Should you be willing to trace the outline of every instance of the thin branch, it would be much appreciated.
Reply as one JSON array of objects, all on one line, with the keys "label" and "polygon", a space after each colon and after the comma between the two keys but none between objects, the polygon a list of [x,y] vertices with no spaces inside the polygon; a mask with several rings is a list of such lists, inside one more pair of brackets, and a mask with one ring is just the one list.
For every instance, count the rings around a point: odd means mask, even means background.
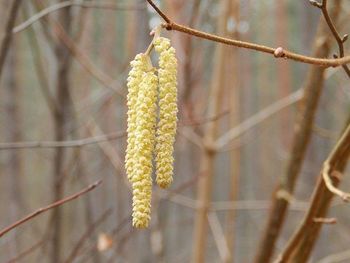
[{"label": "thin branch", "polygon": [[[287,262],[292,256],[298,246],[304,241],[305,235],[309,235],[307,237],[311,238],[307,230],[314,230],[316,233],[311,237],[316,237],[320,228],[312,228],[313,219],[316,217],[322,217],[326,212],[329,206],[330,201],[333,195],[329,195],[329,193],[336,194],[331,190],[336,187],[332,181],[331,183],[332,187],[327,186],[323,169],[321,172],[321,177],[314,191],[310,207],[301,225],[293,235],[289,241],[285,248],[275,261],[277,263]],[[327,171],[331,172],[336,171],[340,171],[344,169],[350,155],[350,126],[349,123],[342,136],[325,162]],[[309,242],[309,249],[303,249],[304,253],[310,252],[315,239]],[[340,178],[337,178],[336,184],[340,183]],[[331,167],[327,168],[327,163]]]},{"label": "thin branch", "polygon": [[34,212],[28,215],[9,226],[5,228],[0,231],[0,237],[1,237],[10,231],[16,228],[22,224],[45,212],[54,208],[58,207],[79,197],[89,192],[94,189],[102,183],[102,180],[99,180],[82,190],[77,193],[63,199],[57,201],[45,207],[40,208]]},{"label": "thin branch", "polygon": [[272,104],[266,108],[260,111],[256,114],[244,121],[240,124],[238,126],[234,127],[219,138],[215,143],[217,148],[221,148],[229,142],[234,139],[240,136],[246,132],[270,117],[279,112],[287,107],[292,105],[298,102],[303,98],[304,94],[303,88],[299,90],[284,98]]},{"label": "thin branch", "polygon": [[346,250],[335,254],[329,255],[328,256],[324,258],[317,262],[320,263],[334,263],[345,262],[349,260],[350,258],[350,250]]},{"label": "thin branch", "polygon": [[[320,8],[328,26],[330,29],[338,45],[339,49],[339,57],[342,58],[345,56],[344,49],[344,44],[347,39],[348,39],[348,35],[344,35],[343,37],[340,37],[340,35],[336,28],[332,19],[329,14],[327,6],[328,0],[323,0],[322,4],[319,3],[314,0],[310,0],[310,3]],[[350,77],[350,70],[348,66],[344,64],[342,66],[346,74]],[[337,58],[336,54],[334,57]]]},{"label": "thin branch", "polygon": [[211,212],[207,214],[208,220],[208,222],[212,232],[218,251],[222,262],[227,262],[230,253],[224,233],[217,215],[215,212]]},{"label": "thin branch", "polygon": [[27,20],[20,24],[15,27],[11,32],[15,34],[20,32],[24,30],[31,25],[37,21],[53,12],[57,11],[61,9],[73,6],[77,6],[85,8],[99,8],[103,9],[124,10],[135,10],[144,9],[144,6],[134,5],[123,5],[119,3],[115,3],[114,1],[91,1],[87,2],[80,0],[72,0],[68,1],[64,1],[50,6],[46,8],[35,14]]},{"label": "thin branch", "polygon": [[26,256],[30,254],[43,245],[46,241],[46,240],[44,237],[43,239],[39,241],[33,245],[32,245],[27,249],[19,254],[13,258],[7,261],[7,263],[14,263],[18,262],[24,258]]},{"label": "thin branch", "polygon": [[337,223],[337,219],[335,218],[315,218],[314,217],[313,222],[318,223],[324,224],[328,224],[332,225]]},{"label": "thin branch", "polygon": [[0,79],[2,72],[3,66],[5,62],[6,56],[8,52],[10,45],[12,37],[12,29],[14,25],[21,1],[22,0],[14,0],[10,9],[10,13],[7,22],[6,20],[6,25],[5,32],[3,38],[1,42],[0,51]]},{"label": "thin branch", "polygon": [[85,240],[92,234],[99,225],[103,222],[111,215],[112,209],[109,209],[101,215],[99,219],[94,222],[86,231],[81,237],[65,261],[65,263],[69,263],[74,261],[74,260],[78,254],[79,251],[83,245]]},{"label": "thin branch", "polygon": [[277,58],[284,58],[293,60],[308,64],[311,64],[326,67],[335,67],[350,63],[350,56],[342,57],[344,58],[327,59],[312,57],[299,54],[286,50],[280,47],[276,48],[270,47],[249,42],[240,41],[219,36],[194,29],[174,22],[167,16],[154,4],[152,0],[147,0],[148,2],[155,10],[166,22],[162,26],[168,30],[172,30],[180,32],[201,38],[220,43],[228,45],[257,51],[265,53],[272,55]]},{"label": "thin branch", "polygon": [[77,140],[65,141],[45,141],[23,142],[16,142],[0,143],[0,151],[4,150],[17,149],[23,149],[46,148],[62,148],[81,147],[93,144],[114,140],[124,137],[126,134],[125,130],[120,132],[117,132],[109,134],[101,135]]},{"label": "thin branch", "polygon": [[332,166],[337,160],[339,155],[343,154],[344,148],[349,147],[350,133],[350,124],[348,127],[341,138],[338,142],[330,156],[324,163],[322,174],[323,179],[328,190],[334,194],[341,197],[344,201],[349,201],[350,199],[350,193],[343,192],[343,191],[334,186],[331,177],[330,179],[330,174],[332,173],[336,175],[336,177],[340,177],[341,173],[337,172]]}]

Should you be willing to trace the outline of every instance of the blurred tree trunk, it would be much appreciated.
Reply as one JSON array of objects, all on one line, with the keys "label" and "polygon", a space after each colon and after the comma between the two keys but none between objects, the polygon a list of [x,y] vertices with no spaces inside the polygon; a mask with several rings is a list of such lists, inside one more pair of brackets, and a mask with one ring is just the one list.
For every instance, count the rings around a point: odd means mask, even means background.
[{"label": "blurred tree trunk", "polygon": [[[198,180],[198,185],[197,200],[199,201],[200,205],[196,212],[194,230],[193,253],[192,258],[193,262],[197,263],[204,262],[206,255],[206,249],[208,225],[208,213],[212,195],[212,185],[215,171],[214,166],[216,151],[213,147],[213,144],[216,138],[218,130],[218,121],[211,121],[205,128],[204,142],[205,148],[203,151],[200,167],[200,174],[202,175]],[[226,54],[229,47],[222,45],[217,45],[216,50],[212,80],[212,84],[209,96],[209,102],[207,113],[208,119],[219,114],[222,106],[224,85]],[[218,21],[218,35],[226,35],[226,29],[229,12],[229,0],[225,0],[220,3],[220,14]]]},{"label": "blurred tree trunk", "polygon": [[[267,225],[264,231],[262,239],[255,260],[256,263],[263,263],[270,262],[275,249],[275,244],[280,234],[286,216],[289,203],[288,199],[293,196],[295,185],[304,161],[307,148],[311,138],[314,119],[323,88],[324,78],[323,74],[326,68],[311,66],[306,80],[304,85],[305,95],[303,99],[301,108],[299,109],[298,118],[294,134],[294,143],[292,149],[290,158],[285,175],[281,179],[277,186],[272,198],[272,206]],[[328,57],[330,53],[330,47],[333,40],[330,36],[328,25],[322,22],[319,27],[314,46],[313,56],[318,57]],[[336,22],[340,9],[340,1],[335,2],[330,14]]]},{"label": "blurred tree trunk", "polygon": [[[3,9],[9,11],[5,13],[5,20],[3,21],[5,25],[3,33],[1,33],[0,38],[1,36],[0,45],[0,79],[1,77],[6,57],[8,53],[10,46],[12,38],[12,30],[15,24],[15,23],[19,8],[21,4],[22,0],[13,0],[12,2],[10,1],[4,1],[2,4],[1,8],[5,8]],[[8,3],[12,3],[9,7]]]},{"label": "blurred tree trunk", "polygon": [[[17,45],[13,39],[11,46],[8,51],[6,62],[4,66],[4,74],[3,76],[5,92],[4,100],[6,104],[6,135],[7,141],[13,142],[20,141],[22,137],[21,133],[20,102],[21,96],[18,83],[19,76],[18,73],[17,53],[20,49],[16,49]],[[15,222],[19,217],[20,213],[19,213],[22,203],[21,188],[22,168],[20,152],[13,150],[8,152],[7,159],[8,157],[6,173],[8,197],[9,203],[8,208],[8,218],[9,222]],[[10,255],[15,256],[20,250],[20,239],[16,228],[12,234],[15,242],[10,242]]]},{"label": "blurred tree trunk", "polygon": [[[276,42],[279,47],[287,48],[289,43],[288,38],[288,6],[285,0],[275,0],[276,36]],[[277,60],[277,85],[280,97],[283,98],[288,96],[292,90],[291,84],[291,77],[290,66],[289,61],[283,60]],[[283,149],[289,149],[290,142],[292,133],[290,127],[291,119],[289,115],[290,113],[289,111],[285,111],[281,113],[281,124],[279,128],[280,132],[280,136],[282,143]]]},{"label": "blurred tree trunk", "polygon": [[[230,127],[233,127],[240,123],[240,91],[239,62],[239,50],[235,48],[231,48],[227,54],[228,66],[226,70],[226,80],[228,89],[227,93],[229,97],[229,107],[230,113],[229,117]],[[230,173],[231,181],[228,201],[235,202],[238,195],[240,167],[240,147],[237,149],[233,149],[230,153]],[[226,223],[226,237],[229,254],[226,260],[227,263],[234,262],[235,249],[234,242],[235,238],[236,214],[235,210],[230,210],[227,212]],[[228,35],[234,39],[239,39],[239,33],[238,29],[240,21],[240,4],[239,0],[234,0],[230,2],[229,11],[230,19],[234,21],[234,27],[232,32]],[[235,143],[239,142],[235,139]]]},{"label": "blurred tree trunk", "polygon": [[[71,111],[71,106],[69,74],[71,63],[71,56],[64,45],[59,41],[55,46],[55,52],[57,63],[56,88],[56,99],[59,111],[55,112],[54,125],[54,134],[56,142],[66,140],[67,136],[67,131],[66,127]],[[52,217],[53,235],[53,240],[51,256],[51,263],[60,263],[62,254],[63,242],[63,223],[62,208],[59,207],[53,211]],[[57,148],[54,157],[54,168],[53,196],[54,200],[58,200],[63,197],[64,189],[63,174],[66,151],[64,148]],[[71,16],[69,7],[58,11],[58,21],[66,32],[69,33],[71,26]]]}]

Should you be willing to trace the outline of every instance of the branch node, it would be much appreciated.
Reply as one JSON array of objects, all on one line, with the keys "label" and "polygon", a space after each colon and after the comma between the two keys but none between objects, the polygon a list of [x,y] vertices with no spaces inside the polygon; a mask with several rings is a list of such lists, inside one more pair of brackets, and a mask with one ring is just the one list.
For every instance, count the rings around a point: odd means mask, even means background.
[{"label": "branch node", "polygon": [[331,171],[331,167],[329,163],[329,160],[327,160],[324,164],[322,175],[324,182],[328,190],[335,195],[339,196],[345,202],[349,202],[350,200],[350,193],[347,193],[339,189],[335,186],[334,185],[332,181],[331,176],[334,177],[339,177],[340,172],[335,171]]},{"label": "branch node", "polygon": [[319,3],[318,1],[314,0],[309,0],[309,3],[314,6],[321,9],[322,7],[323,9],[323,3]]},{"label": "branch node", "polygon": [[294,199],[293,195],[291,193],[284,189],[279,189],[276,193],[277,200],[278,199],[282,199],[289,203],[293,203],[292,202]]},{"label": "branch node", "polygon": [[347,34],[345,34],[342,39],[342,43],[345,43],[348,39],[349,35]]},{"label": "branch node", "polygon": [[274,54],[275,58],[278,58],[285,57],[284,49],[281,47],[279,47],[275,49]]}]

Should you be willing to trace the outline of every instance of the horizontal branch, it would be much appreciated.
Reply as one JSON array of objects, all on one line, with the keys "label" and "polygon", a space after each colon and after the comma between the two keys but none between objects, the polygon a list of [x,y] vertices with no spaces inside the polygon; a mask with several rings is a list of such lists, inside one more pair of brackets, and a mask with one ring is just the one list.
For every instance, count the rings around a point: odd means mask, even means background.
[{"label": "horizontal branch", "polygon": [[109,134],[96,136],[77,140],[65,141],[44,141],[22,142],[10,142],[0,143],[0,150],[21,149],[45,148],[61,148],[80,147],[98,143],[108,141],[115,140],[123,137],[127,134],[124,130],[119,132]]},{"label": "horizontal branch", "polygon": [[5,228],[0,231],[0,237],[1,237],[10,231],[16,228],[20,225],[43,213],[51,209],[55,208],[73,200],[89,192],[94,189],[102,183],[102,180],[99,180],[82,190],[77,193],[63,199],[57,201],[45,207],[41,208],[19,220],[11,225]]},{"label": "horizontal branch", "polygon": [[147,0],[148,2],[155,10],[164,20],[166,22],[162,26],[168,30],[172,30],[185,33],[194,36],[216,42],[232,46],[253,50],[260,52],[265,53],[272,55],[277,58],[282,58],[289,59],[303,63],[326,67],[337,67],[345,64],[350,63],[350,56],[346,56],[341,58],[328,59],[312,57],[299,54],[286,50],[281,47],[274,48],[266,46],[253,43],[236,40],[223,37],[197,30],[171,21],[169,17],[162,12],[153,2],[152,0]]},{"label": "horizontal branch", "polygon": [[46,8],[35,14],[27,20],[20,24],[15,27],[12,31],[12,33],[18,33],[24,30],[31,25],[37,21],[53,12],[55,12],[61,9],[73,6],[77,6],[85,8],[99,8],[103,9],[122,10],[135,10],[144,9],[144,6],[138,5],[123,5],[119,3],[115,3],[114,1],[93,1],[85,2],[81,0],[72,0],[68,1],[64,1],[50,6]]}]

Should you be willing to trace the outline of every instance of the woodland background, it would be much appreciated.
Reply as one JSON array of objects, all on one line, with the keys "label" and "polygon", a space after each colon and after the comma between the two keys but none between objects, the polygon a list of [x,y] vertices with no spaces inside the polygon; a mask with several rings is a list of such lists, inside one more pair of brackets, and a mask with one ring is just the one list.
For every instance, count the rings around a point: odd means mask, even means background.
[{"label": "woodland background", "polygon": [[[299,89],[311,85],[309,89],[322,90],[314,119],[310,120],[312,132],[305,156],[300,161],[301,167],[284,225],[275,246],[275,256],[281,251],[305,214],[323,162],[335,144],[349,116],[350,96],[349,79],[341,67],[324,69],[247,50],[226,46],[173,31],[161,33],[171,38],[179,59],[179,123],[175,156],[175,179],[170,189],[164,191],[154,188],[151,228],[144,230],[133,229],[131,225],[131,193],[124,172],[124,154],[126,146],[126,81],[130,62],[138,52],[145,52],[151,40],[150,30],[162,21],[145,1],[71,1],[27,0],[20,3],[14,25],[17,26],[47,7],[65,3],[70,6],[53,11],[12,35],[0,77],[0,228],[4,228],[29,213],[76,192],[99,179],[104,180],[100,186],[76,200],[36,217],[0,238],[0,262],[190,262],[196,250],[208,262],[253,262],[256,258],[271,209],[271,201],[279,182],[283,182],[293,152],[301,107]],[[156,2],[168,16],[175,21],[204,31],[274,47],[281,47],[308,55],[314,54],[318,41],[330,35],[320,11],[305,0],[220,0],[165,0]],[[337,218],[337,224],[324,226],[308,262],[349,262],[350,226],[350,206],[334,197],[328,216]],[[337,2],[342,3],[337,16],[337,28],[343,34],[349,32],[350,1],[329,0],[330,9]],[[6,35],[6,28],[15,0],[0,0],[0,40]],[[318,56],[329,57],[338,50],[333,38]],[[265,111],[285,97],[290,104],[272,112]],[[341,187],[350,189],[350,178],[345,176]],[[346,256],[341,261],[327,260],[339,253]],[[315,69],[318,75],[310,85],[309,73]],[[108,241],[107,248],[96,247],[98,240]],[[210,208],[208,214],[199,208],[203,201]],[[218,140],[220,147],[216,150],[211,149],[211,142]],[[247,127],[247,120],[253,116],[253,125]],[[234,127],[232,138],[224,135]],[[195,227],[201,229],[202,236],[195,233]],[[207,243],[202,246],[203,236],[207,236]],[[206,222],[199,223],[204,212]],[[308,96],[318,96],[316,91]]]}]

